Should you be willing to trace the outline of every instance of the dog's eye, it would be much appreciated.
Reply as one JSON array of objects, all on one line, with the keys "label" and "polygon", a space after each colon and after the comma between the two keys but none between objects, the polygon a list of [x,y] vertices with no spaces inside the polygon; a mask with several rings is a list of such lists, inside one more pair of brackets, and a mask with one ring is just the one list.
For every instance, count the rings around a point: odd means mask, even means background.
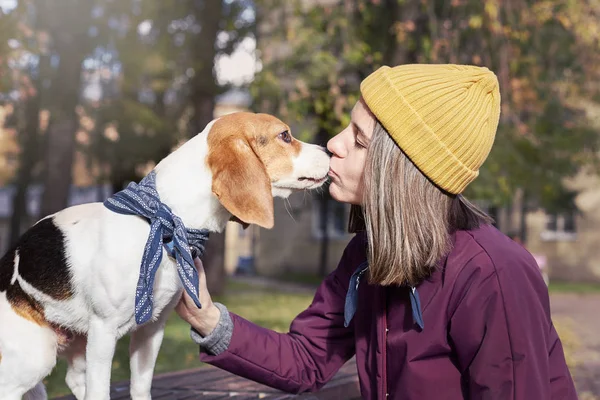
[{"label": "dog's eye", "polygon": [[277,136],[286,143],[291,143],[291,139],[292,140],[290,133],[289,135],[289,130],[288,132],[287,130],[282,132]]}]

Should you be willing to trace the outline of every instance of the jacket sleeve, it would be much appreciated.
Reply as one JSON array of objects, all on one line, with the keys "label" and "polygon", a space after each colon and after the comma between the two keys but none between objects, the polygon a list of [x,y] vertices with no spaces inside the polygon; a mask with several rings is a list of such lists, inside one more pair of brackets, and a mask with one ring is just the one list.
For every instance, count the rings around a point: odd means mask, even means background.
[{"label": "jacket sleeve", "polygon": [[560,341],[551,321],[548,291],[536,266],[526,265],[498,266],[493,264],[487,254],[481,253],[468,263],[459,274],[453,294],[457,305],[450,318],[450,337],[458,357],[457,361],[462,372],[470,399],[526,400],[533,399],[578,399],[566,364]]},{"label": "jacket sleeve", "polygon": [[229,313],[233,322],[233,332],[227,350],[215,356],[202,353],[199,358],[203,361],[249,379],[287,392],[296,393],[317,390],[330,380],[343,364],[353,356],[355,351],[353,325],[344,328],[344,310],[345,298],[354,264],[356,249],[360,242],[356,236],[345,250],[337,269],[328,276],[319,287],[310,306],[293,320],[288,333],[279,333],[259,326],[233,313]]}]

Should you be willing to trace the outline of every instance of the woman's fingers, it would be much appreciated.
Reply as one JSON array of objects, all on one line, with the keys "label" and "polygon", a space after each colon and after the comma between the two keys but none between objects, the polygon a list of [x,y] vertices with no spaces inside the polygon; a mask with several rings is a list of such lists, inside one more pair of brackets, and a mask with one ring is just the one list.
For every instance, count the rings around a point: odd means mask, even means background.
[{"label": "woman's fingers", "polygon": [[197,258],[194,258],[194,263],[197,270],[200,275],[200,273],[204,274],[204,270],[202,262],[200,258],[199,257],[195,257]]},{"label": "woman's fingers", "polygon": [[204,336],[210,333],[217,326],[220,316],[220,312],[217,307],[213,304],[211,297],[206,284],[206,278],[201,260],[197,258],[193,261],[198,272],[199,280],[199,298],[202,308],[198,308],[192,298],[183,290],[182,296],[175,309],[179,316],[195,328],[198,332]]}]

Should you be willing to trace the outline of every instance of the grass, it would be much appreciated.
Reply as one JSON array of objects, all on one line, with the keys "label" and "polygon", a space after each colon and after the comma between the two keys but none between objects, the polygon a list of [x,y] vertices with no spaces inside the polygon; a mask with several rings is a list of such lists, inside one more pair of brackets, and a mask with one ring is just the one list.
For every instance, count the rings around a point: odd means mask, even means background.
[{"label": "grass", "polygon": [[[312,299],[312,294],[292,294],[269,291],[241,283],[231,282],[227,285],[226,294],[213,299],[226,304],[230,310],[264,327],[282,332],[287,330],[292,319],[309,305]],[[157,361],[155,374],[199,367],[203,365],[198,359],[198,348],[189,337],[189,325],[173,313],[166,326],[164,340]],[[124,336],[117,345],[112,367],[112,383],[129,379],[129,356],[128,352],[129,338]],[[69,390],[64,381],[66,370],[66,363],[61,360],[53,372],[45,381],[48,393],[50,398],[70,394]]]},{"label": "grass", "polygon": [[574,324],[573,320],[569,318],[564,317],[560,318],[553,318],[553,323],[561,341],[563,348],[567,364],[571,369],[579,365],[580,361],[575,357],[574,353],[578,350],[581,345],[580,340],[574,332],[575,330],[573,326]]},{"label": "grass", "polygon": [[[560,318],[555,318],[553,322],[562,343],[566,361],[572,374],[577,373],[575,369],[577,367],[584,361],[586,356],[580,352],[582,344],[579,337],[575,333],[575,323],[571,318],[565,317]],[[579,400],[599,400],[600,398],[594,394],[588,391],[583,391],[577,386],[578,396]]]},{"label": "grass", "polygon": [[586,282],[577,282],[555,281],[550,281],[549,288],[550,293],[567,293],[590,294],[600,294],[600,284],[596,283]]},{"label": "grass", "polygon": [[323,278],[319,276],[314,274],[310,274],[295,272],[288,272],[276,277],[281,281],[294,283],[302,285],[317,287],[323,280]]},{"label": "grass", "polygon": [[[549,288],[550,293],[568,293],[591,294],[595,293],[600,294],[600,283],[584,282],[550,281]],[[317,287],[322,281],[324,279],[314,274],[307,274],[292,272],[294,273],[286,273],[276,278],[282,281]]]}]

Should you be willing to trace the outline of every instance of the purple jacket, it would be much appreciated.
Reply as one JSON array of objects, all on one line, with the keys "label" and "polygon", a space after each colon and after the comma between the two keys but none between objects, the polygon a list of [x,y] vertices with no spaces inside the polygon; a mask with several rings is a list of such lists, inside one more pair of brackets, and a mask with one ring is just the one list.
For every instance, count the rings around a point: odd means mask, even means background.
[{"label": "purple jacket", "polygon": [[534,259],[527,251],[491,226],[485,226],[475,231],[460,231],[453,235],[453,249],[430,278],[418,286],[424,325],[423,330],[414,322],[408,288],[370,285],[365,278],[358,288],[358,304],[355,315],[348,327],[344,328],[344,306],[351,276],[366,259],[365,235],[356,235],[345,250],[337,269],[328,276],[320,286],[311,305],[292,321],[289,334],[281,334],[260,327],[232,313],[233,332],[228,349],[216,356],[201,353],[201,360],[239,375],[288,392],[315,391],[328,382],[346,361],[356,354],[362,397],[366,399],[464,399],[532,400],[537,399],[578,399],[566,364],[561,343],[551,320],[548,292]]}]

